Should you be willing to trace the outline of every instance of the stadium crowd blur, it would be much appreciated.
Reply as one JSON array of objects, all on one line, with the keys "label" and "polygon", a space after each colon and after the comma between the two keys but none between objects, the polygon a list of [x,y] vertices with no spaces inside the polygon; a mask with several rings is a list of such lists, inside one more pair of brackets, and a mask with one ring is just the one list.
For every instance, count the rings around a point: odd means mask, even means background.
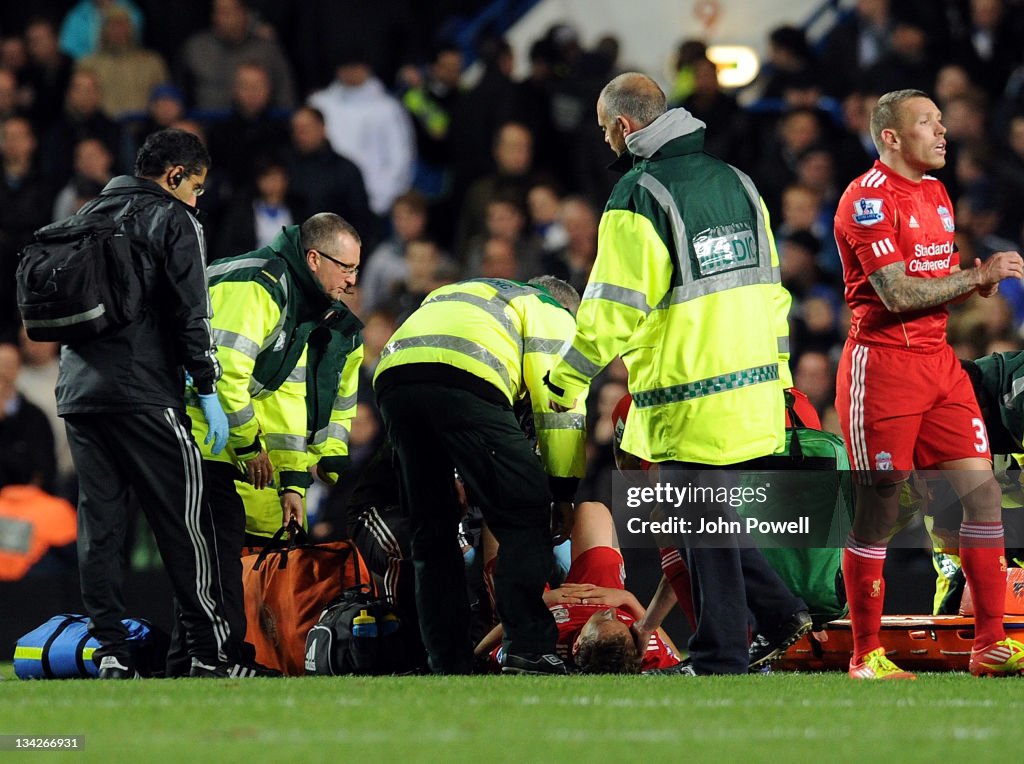
[{"label": "stadium crowd blur", "polygon": [[[472,52],[452,43],[450,18],[479,11],[479,1],[250,0],[169,3],[152,0],[40,0],[3,4],[0,17],[0,338],[4,380],[0,402],[0,484],[33,483],[74,502],[75,480],[52,394],[59,348],[29,341],[19,330],[14,282],[17,254],[35,229],[76,210],[114,175],[128,173],[137,148],[150,131],[171,125],[194,131],[207,143],[214,161],[200,202],[211,260],[267,245],[280,229],[319,211],[336,211],[355,225],[365,240],[359,288],[351,306],[365,324],[365,367],[350,444],[355,468],[370,457],[383,435],[369,382],[380,352],[393,331],[431,289],[459,279],[481,276],[523,279],[550,272],[583,291],[596,250],[598,218],[615,179],[593,110],[600,88],[618,73],[632,69],[612,32],[587,48],[571,24],[556,24],[528,48],[529,75],[514,78],[512,49],[502,38],[482,36]],[[920,87],[939,103],[948,132],[947,166],[939,173],[954,199],[961,263],[1020,246],[1024,230],[1024,2],[1017,0],[858,0],[825,36],[812,42],[794,25],[767,31],[767,54],[757,80],[737,93],[721,89],[703,43],[691,38],[665,54],[673,71],[648,73],[669,82],[670,105],[682,105],[708,124],[708,150],[750,174],[769,204],[785,284],[792,293],[792,362],[796,385],[809,395],[829,430],[840,431],[833,406],[835,369],[848,318],[831,222],[844,186],[876,158],[867,123],[875,98],[891,89]],[[964,359],[1024,347],[1024,284],[1004,283],[997,299],[973,299],[953,310],[950,342]],[[625,390],[625,368],[617,361],[591,387],[589,472],[577,498],[609,501],[613,407]],[[337,535],[351,478],[311,507],[319,535]],[[41,431],[44,420],[53,425],[54,447]]]}]

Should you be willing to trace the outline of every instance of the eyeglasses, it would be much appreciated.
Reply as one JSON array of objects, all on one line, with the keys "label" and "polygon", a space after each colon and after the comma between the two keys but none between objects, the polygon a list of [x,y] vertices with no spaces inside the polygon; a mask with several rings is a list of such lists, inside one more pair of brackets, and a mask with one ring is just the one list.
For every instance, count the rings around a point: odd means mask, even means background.
[{"label": "eyeglasses", "polygon": [[205,192],[205,187],[203,183],[199,183],[192,186],[193,194],[197,197],[202,196]]},{"label": "eyeglasses", "polygon": [[344,263],[337,259],[319,250],[313,249],[311,250],[312,251],[329,260],[339,266],[345,274],[352,275],[358,275],[360,267]]}]

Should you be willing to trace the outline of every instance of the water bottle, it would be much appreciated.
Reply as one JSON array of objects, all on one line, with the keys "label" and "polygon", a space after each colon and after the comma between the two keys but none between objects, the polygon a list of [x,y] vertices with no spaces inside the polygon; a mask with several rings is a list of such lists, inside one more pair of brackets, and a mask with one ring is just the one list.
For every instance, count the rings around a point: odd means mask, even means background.
[{"label": "water bottle", "polygon": [[398,616],[392,612],[388,612],[383,616],[380,630],[381,636],[387,636],[394,633],[398,630],[400,623]]},{"label": "water bottle", "polygon": [[353,619],[352,633],[354,637],[361,638],[372,638],[377,636],[378,630],[376,618],[368,613],[367,609],[362,609],[359,615]]}]

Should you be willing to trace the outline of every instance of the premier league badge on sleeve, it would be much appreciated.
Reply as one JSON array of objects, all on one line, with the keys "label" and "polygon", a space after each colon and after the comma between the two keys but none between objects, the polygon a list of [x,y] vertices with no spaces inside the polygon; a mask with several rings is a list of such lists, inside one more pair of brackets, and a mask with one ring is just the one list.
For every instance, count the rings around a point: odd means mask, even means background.
[{"label": "premier league badge on sleeve", "polygon": [[871,226],[885,219],[882,210],[883,203],[882,199],[868,198],[862,198],[854,201],[854,211],[853,218],[856,223],[863,226]]}]

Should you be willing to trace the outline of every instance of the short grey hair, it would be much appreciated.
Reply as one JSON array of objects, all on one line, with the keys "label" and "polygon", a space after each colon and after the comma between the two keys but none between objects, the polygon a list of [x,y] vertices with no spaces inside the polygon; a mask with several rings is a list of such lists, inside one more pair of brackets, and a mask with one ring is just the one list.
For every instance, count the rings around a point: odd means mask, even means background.
[{"label": "short grey hair", "polygon": [[914,89],[903,89],[883,94],[873,109],[870,118],[870,131],[873,142],[880,154],[884,147],[881,135],[883,130],[899,128],[901,119],[900,107],[904,102],[916,98],[930,98],[928,94],[920,90]]},{"label": "short grey hair", "polygon": [[527,283],[531,285],[540,287],[547,291],[560,305],[568,310],[575,316],[579,307],[581,300],[580,296],[576,289],[568,283],[556,277],[549,275],[542,275],[530,279]]},{"label": "short grey hair", "polygon": [[653,79],[639,72],[627,72],[614,78],[601,91],[600,98],[603,102],[607,116],[613,120],[620,116],[627,117],[646,127],[667,111],[666,95]]},{"label": "short grey hair", "polygon": [[355,228],[347,221],[336,213],[324,212],[313,215],[301,224],[300,231],[301,245],[304,251],[314,249],[319,251],[323,249],[330,250],[337,236],[343,233],[350,235],[361,246],[361,238]]}]

